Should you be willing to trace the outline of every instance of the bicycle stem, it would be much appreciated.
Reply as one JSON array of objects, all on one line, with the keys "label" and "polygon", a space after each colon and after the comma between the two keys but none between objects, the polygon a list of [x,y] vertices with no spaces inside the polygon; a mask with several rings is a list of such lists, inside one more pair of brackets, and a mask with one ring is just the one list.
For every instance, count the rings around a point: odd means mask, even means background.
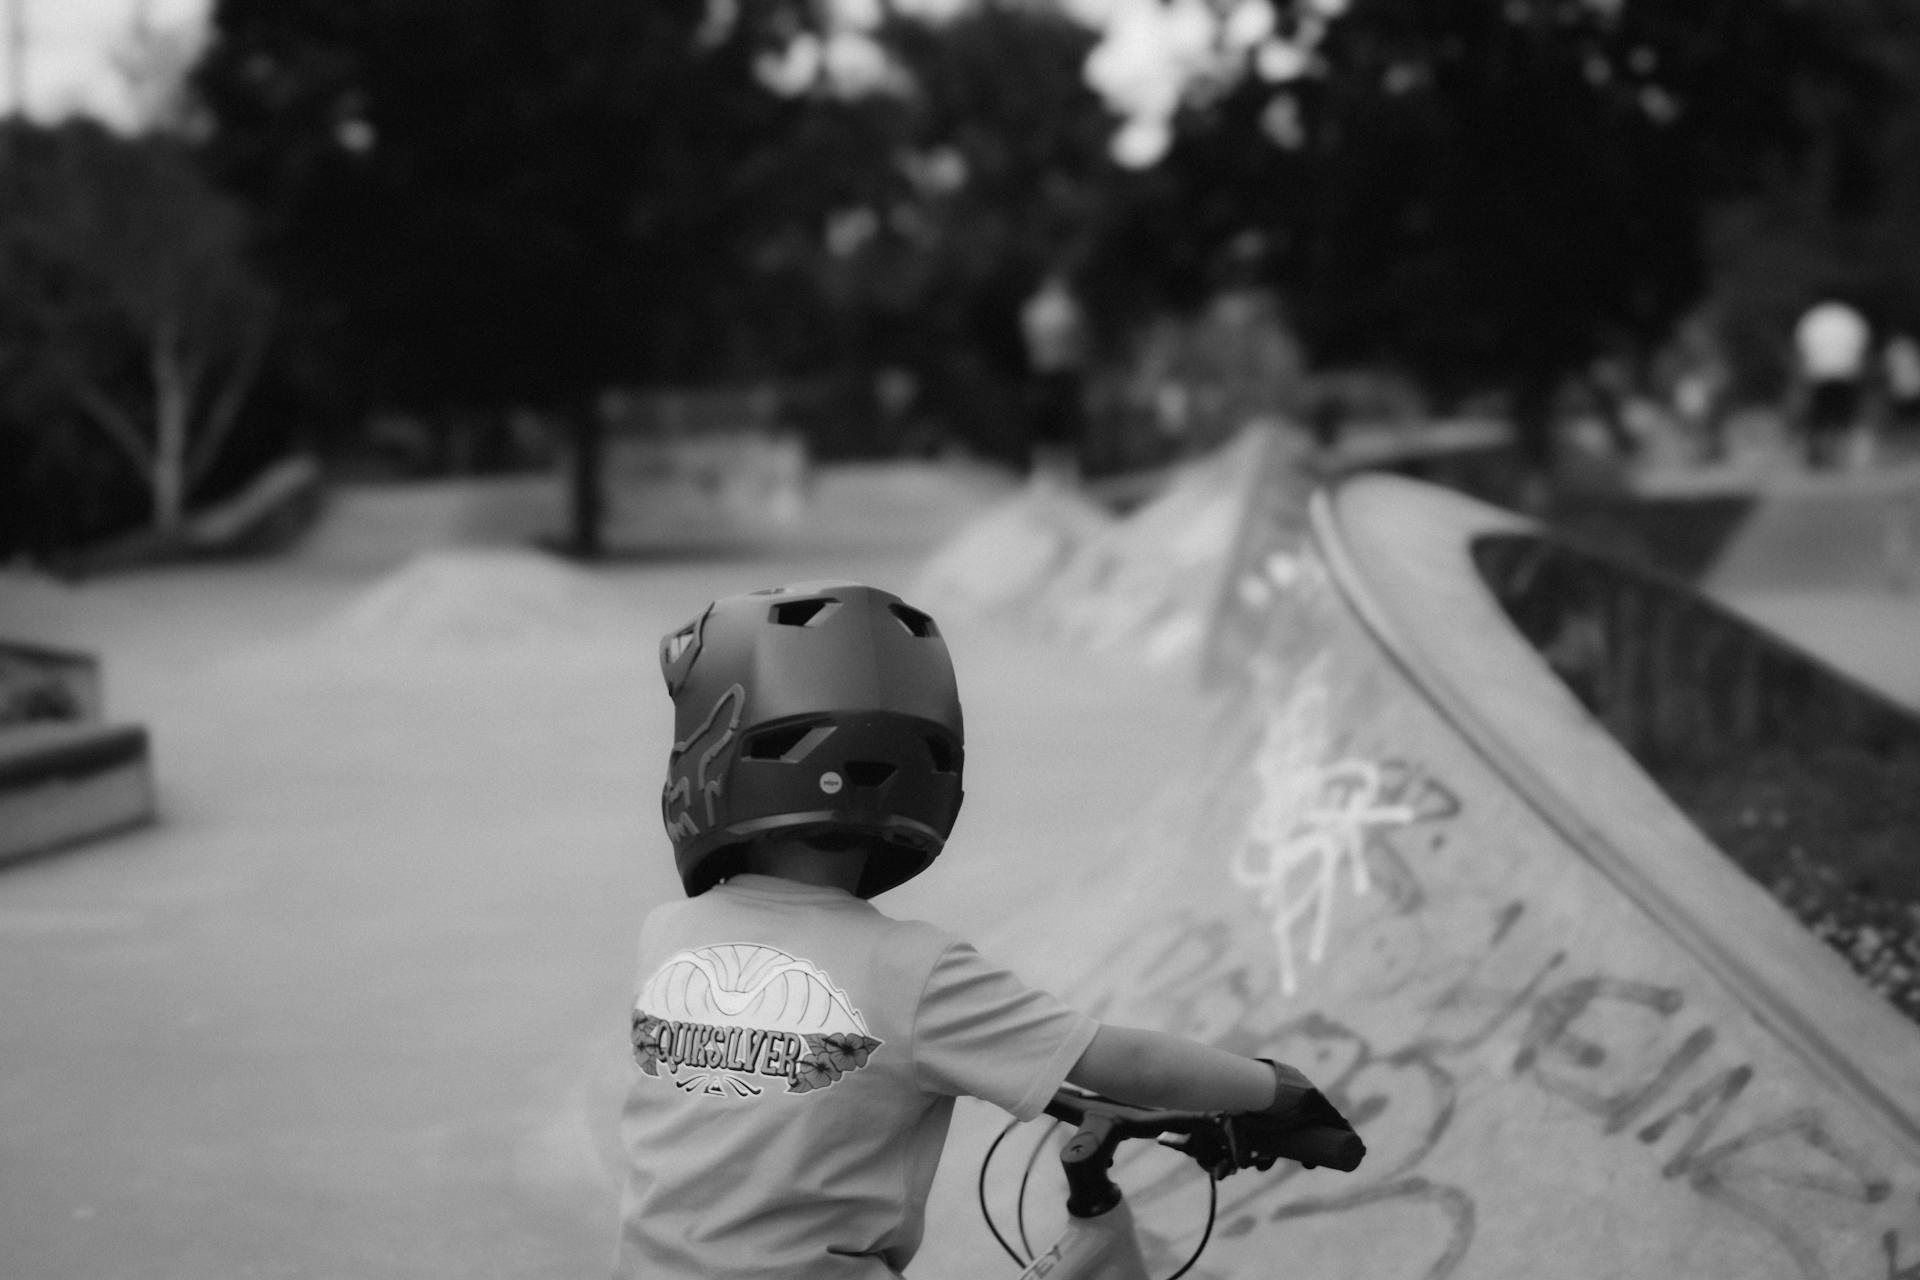
[{"label": "bicycle stem", "polygon": [[1111,1180],[1110,1171],[1119,1144],[1126,1136],[1112,1117],[1090,1114],[1084,1117],[1073,1136],[1063,1147],[1060,1156],[1069,1191],[1066,1207],[1071,1216],[1084,1219],[1096,1218],[1110,1212],[1121,1203],[1121,1189]]}]

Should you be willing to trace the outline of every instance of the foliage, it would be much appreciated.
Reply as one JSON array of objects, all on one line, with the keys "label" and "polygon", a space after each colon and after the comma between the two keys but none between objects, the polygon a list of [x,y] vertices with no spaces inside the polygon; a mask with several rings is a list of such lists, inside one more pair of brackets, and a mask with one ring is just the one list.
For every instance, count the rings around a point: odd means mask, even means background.
[{"label": "foliage", "polygon": [[1541,427],[1554,384],[1601,354],[1654,344],[1708,287],[1703,220],[1716,203],[1763,186],[1808,149],[1815,120],[1809,102],[1871,112],[1887,86],[1840,13],[1784,0],[1685,6],[1642,0],[1434,0],[1271,0],[1278,19],[1272,42],[1298,54],[1290,66],[1252,54],[1242,73],[1189,102],[1164,168],[1167,197],[1152,211],[1160,226],[1186,225],[1164,253],[1276,283],[1317,358],[1339,362],[1386,358],[1412,369],[1444,396],[1502,386],[1514,392],[1523,426]]},{"label": "foliage", "polygon": [[882,165],[835,215],[853,232],[816,259],[823,295],[851,326],[840,358],[861,368],[891,366],[910,371],[920,388],[920,407],[979,449],[1011,456],[1025,455],[1019,396],[1027,367],[1018,316],[1022,305],[1049,273],[1064,272],[1089,287],[1092,251],[1117,173],[1106,151],[1116,118],[1085,82],[1081,69],[1096,37],[1091,30],[1043,6],[986,2],[940,22],[893,16],[875,34],[901,73],[893,89],[858,108],[882,146]]},{"label": "foliage", "polygon": [[569,403],[606,383],[708,377],[737,365],[780,282],[753,271],[754,252],[793,206],[783,195],[801,114],[756,74],[756,62],[802,24],[800,0],[757,0],[715,9],[694,0],[223,0],[212,9],[213,38],[194,79],[211,124],[205,155],[220,180],[256,209],[265,258],[313,329],[331,371],[362,405],[422,410]]},{"label": "foliage", "polygon": [[1774,173],[1757,190],[1714,210],[1707,221],[1707,243],[1714,302],[1743,399],[1773,399],[1785,391],[1793,370],[1784,337],[1807,304],[1825,295],[1847,298],[1885,332],[1920,333],[1920,11],[1897,0],[1858,0],[1841,11],[1850,18],[1854,54],[1871,62],[1880,92],[1863,101],[1856,84],[1804,98],[1805,161],[1797,173]]},{"label": "foliage", "polygon": [[[286,292],[287,380],[334,396],[343,417],[385,408],[452,417],[584,404],[599,388],[770,379],[810,389],[808,418],[832,453],[927,443],[926,418],[990,453],[1021,454],[1019,305],[1049,271],[1067,270],[1110,352],[1123,352],[1161,316],[1252,285],[1275,289],[1318,365],[1409,370],[1444,401],[1500,389],[1536,427],[1557,383],[1604,355],[1642,360],[1711,295],[1748,381],[1762,384],[1786,316],[1837,279],[1920,324],[1913,147],[1912,27],[1895,0],[1757,0],[1681,6],[1658,0],[1269,0],[1271,34],[1237,44],[1242,60],[1193,83],[1165,161],[1141,172],[1119,168],[1108,154],[1118,121],[1086,81],[1096,36],[1050,5],[984,0],[938,21],[883,4],[873,29],[835,27],[832,7],[801,0],[218,0],[212,41],[195,75],[211,170],[254,211],[263,260]],[[849,78],[835,50],[866,47],[866,71]]]},{"label": "foliage", "polygon": [[266,343],[270,301],[246,265],[241,214],[204,184],[180,145],[165,138],[125,139],[78,121],[52,130],[14,123],[0,137],[7,165],[0,187],[0,358],[6,372],[0,403],[26,471],[51,466],[89,480],[100,470],[95,451],[72,437],[95,432],[149,491],[154,526],[167,531],[179,525],[194,487],[206,479],[239,418]]}]

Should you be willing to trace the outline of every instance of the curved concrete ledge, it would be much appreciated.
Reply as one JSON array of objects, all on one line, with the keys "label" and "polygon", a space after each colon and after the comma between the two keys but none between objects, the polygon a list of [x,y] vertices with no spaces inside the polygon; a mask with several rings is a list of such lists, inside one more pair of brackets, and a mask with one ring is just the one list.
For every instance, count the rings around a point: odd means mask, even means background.
[{"label": "curved concrete ledge", "polygon": [[[1358,479],[1315,499],[1315,533],[1341,588],[1383,647],[1481,755],[1576,849],[1714,973],[1786,1044],[1835,1087],[1878,1116],[1920,1164],[1920,1029],[1867,988],[1853,970],[1700,833],[1626,749],[1570,690],[1515,625],[1474,563],[1474,543],[1488,537],[1539,535],[1531,521],[1425,486],[1375,476]],[[1801,668],[1805,680],[1833,685],[1831,700],[1868,697],[1816,662],[1755,629],[1749,638],[1754,649]],[[1667,591],[1706,609],[1689,591],[1639,578],[1642,590]]]}]

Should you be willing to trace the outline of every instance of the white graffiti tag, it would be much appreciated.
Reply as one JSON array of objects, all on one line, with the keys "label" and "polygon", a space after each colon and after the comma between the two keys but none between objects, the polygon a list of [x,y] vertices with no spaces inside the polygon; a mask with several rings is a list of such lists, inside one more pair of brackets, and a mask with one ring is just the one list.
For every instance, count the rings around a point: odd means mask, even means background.
[{"label": "white graffiti tag", "polygon": [[1300,969],[1299,935],[1304,928],[1304,962],[1315,966],[1323,959],[1330,936],[1337,888],[1344,865],[1356,895],[1364,895],[1371,888],[1363,854],[1370,829],[1411,823],[1416,815],[1410,806],[1385,801],[1382,767],[1371,761],[1353,756],[1324,764],[1326,703],[1325,685],[1310,681],[1287,712],[1272,718],[1256,759],[1256,776],[1261,791],[1244,843],[1236,852],[1230,871],[1235,884],[1254,891],[1263,910],[1270,916],[1283,994],[1292,995],[1298,988]]}]

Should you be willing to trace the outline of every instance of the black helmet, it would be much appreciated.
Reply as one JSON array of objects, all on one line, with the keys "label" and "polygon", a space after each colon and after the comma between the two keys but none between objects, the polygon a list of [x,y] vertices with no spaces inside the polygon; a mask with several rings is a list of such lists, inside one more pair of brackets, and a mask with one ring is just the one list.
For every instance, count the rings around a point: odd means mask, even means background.
[{"label": "black helmet", "polygon": [[662,639],[661,664],[675,708],[674,737],[662,799],[663,816],[686,893],[694,897],[741,869],[746,842],[769,835],[866,835],[885,845],[869,862],[857,893],[870,898],[924,871],[940,852],[960,809],[964,733],[956,683],[948,651],[932,618],[884,590],[842,581],[773,587],[713,602],[699,618]]}]

